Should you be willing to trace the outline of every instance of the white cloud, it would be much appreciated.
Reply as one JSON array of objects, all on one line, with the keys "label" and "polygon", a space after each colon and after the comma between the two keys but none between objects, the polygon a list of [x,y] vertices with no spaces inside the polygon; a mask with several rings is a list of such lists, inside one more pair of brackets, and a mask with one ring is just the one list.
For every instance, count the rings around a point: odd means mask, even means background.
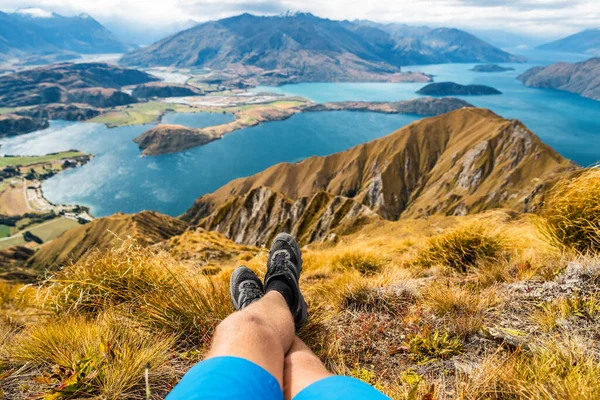
[{"label": "white cloud", "polygon": [[[133,26],[153,28],[170,25],[174,22],[193,19],[199,21],[223,18],[245,12],[270,15],[289,9],[311,12],[319,16],[334,19],[368,19],[384,22],[397,22],[437,26],[449,26],[469,29],[493,29],[552,37],[563,36],[583,29],[600,27],[600,0],[369,0],[225,0],[27,0],[27,5],[68,15],[88,13],[102,22],[126,21]],[[23,0],[0,0],[0,10],[13,11],[23,6]]]}]

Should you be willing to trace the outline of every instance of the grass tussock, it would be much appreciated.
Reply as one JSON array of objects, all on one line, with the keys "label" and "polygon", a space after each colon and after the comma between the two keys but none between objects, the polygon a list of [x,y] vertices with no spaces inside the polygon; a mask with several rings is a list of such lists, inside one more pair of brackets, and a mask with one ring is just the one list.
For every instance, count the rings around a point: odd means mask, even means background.
[{"label": "grass tussock", "polygon": [[384,264],[384,260],[382,260],[380,256],[368,252],[357,250],[352,250],[336,256],[331,260],[335,268],[342,271],[355,270],[365,275],[371,275],[380,271]]},{"label": "grass tussock", "polygon": [[544,303],[536,313],[532,316],[532,320],[546,332],[552,331],[566,321],[578,318],[589,321],[597,320],[600,316],[600,295],[596,293],[586,296],[581,296],[576,293],[570,297],[562,297],[549,302]]},{"label": "grass tussock", "polygon": [[576,177],[563,180],[556,185],[541,214],[539,225],[540,229],[550,242],[561,249],[575,251],[579,253],[596,252],[600,250],[600,167],[595,167],[587,170]]},{"label": "grass tussock", "polygon": [[497,353],[486,358],[477,370],[470,374],[460,374],[458,378],[459,399],[573,399],[598,399],[598,378],[600,374],[600,364],[593,354],[574,340],[563,342],[549,340],[538,344],[533,352],[529,353],[518,351],[508,355]]},{"label": "grass tussock", "polygon": [[498,292],[497,287],[490,287],[483,290],[479,290],[460,286],[447,282],[434,284],[424,290],[423,297],[423,305],[432,312],[437,317],[441,318],[446,327],[454,334],[463,337],[477,332],[483,327],[487,314],[490,310],[501,302]]},{"label": "grass tussock", "polygon": [[40,305],[54,310],[61,314],[82,314],[97,315],[105,310],[114,309],[131,316],[147,326],[160,331],[165,331],[177,337],[182,345],[205,345],[218,322],[231,313],[232,309],[228,291],[229,271],[224,271],[208,277],[200,271],[195,273],[183,268],[166,253],[143,248],[134,242],[125,242],[122,246],[103,253],[97,253],[77,264],[66,268],[49,280],[39,293]]},{"label": "grass tussock", "polygon": [[447,266],[458,272],[467,272],[470,268],[480,266],[485,263],[499,262],[505,254],[506,242],[501,234],[495,233],[481,223],[471,223],[454,228],[429,239],[425,248],[418,253],[416,263],[428,267],[438,265]]},{"label": "grass tussock", "polygon": [[131,398],[142,398],[145,391],[144,374],[146,365],[150,366],[149,372],[150,380],[154,387],[162,386],[173,376],[167,364],[174,341],[173,337],[163,334],[151,334],[109,314],[95,320],[87,319],[83,317],[70,317],[60,320],[56,320],[30,328],[16,338],[11,351],[11,361],[41,368],[46,368],[47,372],[45,381],[49,383],[57,383],[54,393],[57,397],[78,397],[99,396],[106,399]]}]

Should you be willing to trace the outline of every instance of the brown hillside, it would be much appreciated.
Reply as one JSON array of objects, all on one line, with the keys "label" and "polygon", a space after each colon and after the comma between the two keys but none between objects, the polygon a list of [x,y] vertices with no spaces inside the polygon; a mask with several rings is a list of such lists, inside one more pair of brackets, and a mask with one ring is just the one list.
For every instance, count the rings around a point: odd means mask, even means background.
[{"label": "brown hillside", "polygon": [[55,269],[69,262],[81,259],[88,255],[92,250],[97,249],[103,250],[117,246],[119,241],[128,237],[136,239],[141,245],[146,246],[165,240],[173,236],[183,233],[187,227],[186,223],[180,220],[154,212],[144,211],[138,214],[115,214],[111,216],[97,219],[88,224],[69,230],[56,239],[44,245],[40,249],[28,262],[29,266],[38,269]]},{"label": "brown hillside", "polygon": [[444,115],[420,120],[385,137],[326,157],[311,157],[297,164],[281,163],[253,176],[232,181],[212,194],[201,197],[183,216],[184,220],[196,224],[230,200],[230,196],[244,196],[254,189],[264,186],[279,192],[293,200],[312,196],[320,191],[351,198],[369,207],[387,219],[425,216],[434,214],[463,215],[497,207],[506,207],[525,212],[534,209],[548,186],[560,176],[578,167],[543,143],[519,121],[505,119],[486,109],[464,108]]}]

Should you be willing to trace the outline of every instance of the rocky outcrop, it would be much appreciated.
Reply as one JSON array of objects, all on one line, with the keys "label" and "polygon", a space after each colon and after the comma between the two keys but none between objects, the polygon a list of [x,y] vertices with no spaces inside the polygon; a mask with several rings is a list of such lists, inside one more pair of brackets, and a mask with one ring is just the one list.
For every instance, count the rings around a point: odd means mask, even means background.
[{"label": "rocky outcrop", "polygon": [[341,111],[343,110],[376,112],[390,114],[413,114],[427,116],[439,115],[465,107],[474,107],[471,104],[463,100],[455,98],[439,98],[428,97],[410,100],[393,102],[335,102],[312,105],[303,108],[302,112],[327,111]]},{"label": "rocky outcrop", "polygon": [[69,262],[75,262],[87,256],[95,249],[104,250],[113,247],[121,240],[131,237],[143,246],[152,245],[184,232],[188,225],[181,220],[154,212],[144,211],[137,214],[115,214],[111,216],[96,219],[87,224],[68,230],[56,239],[43,245],[40,249],[27,263],[30,268],[37,269],[56,269]]},{"label": "rocky outcrop", "polygon": [[183,219],[206,229],[220,232],[235,242],[250,245],[267,246],[278,233],[284,231],[293,234],[301,244],[324,240],[336,233],[348,233],[365,223],[381,218],[366,206],[346,197],[337,196],[324,192],[319,192],[312,196],[292,200],[270,188],[259,187],[242,196],[233,196],[206,217],[188,212],[184,215]]},{"label": "rocky outcrop", "polygon": [[471,71],[485,73],[494,73],[510,71],[514,71],[514,68],[508,67],[503,67],[499,65],[495,64],[486,64],[484,65],[477,65],[472,68]]},{"label": "rocky outcrop", "polygon": [[0,137],[7,136],[14,136],[28,133],[47,128],[49,124],[47,120],[40,118],[34,118],[29,116],[25,116],[12,114],[0,114]]},{"label": "rocky outcrop", "polygon": [[160,82],[153,82],[137,86],[132,92],[132,96],[139,99],[147,99],[155,97],[162,98],[175,97],[196,96],[204,94],[201,89],[188,85]]},{"label": "rocky outcrop", "polygon": [[417,91],[418,94],[430,96],[449,96],[456,95],[469,96],[492,95],[497,95],[502,93],[494,88],[483,85],[462,85],[452,82],[439,82],[429,84]]},{"label": "rocky outcrop", "polygon": [[[93,96],[89,93],[79,91],[93,88],[97,94],[98,88],[113,89],[119,89],[124,86],[140,84],[159,80],[158,79],[142,71],[100,63],[82,63],[80,64],[63,64],[27,70],[0,77],[0,107],[14,107],[65,102],[76,102],[89,104],[95,106],[99,104],[128,104],[132,102],[130,96],[120,92],[112,91],[108,97],[111,101],[105,100],[98,102],[98,94]],[[90,99],[90,103],[84,101]]]},{"label": "rocky outcrop", "polygon": [[183,217],[190,221],[201,221],[235,197],[243,198],[257,188],[268,187],[294,201],[303,198],[309,198],[322,191],[335,196],[344,196],[370,208],[386,219],[394,220],[403,217],[420,217],[434,214],[462,215],[500,207],[504,207],[525,212],[535,210],[550,186],[558,179],[577,168],[572,162],[568,161],[542,142],[519,121],[505,119],[486,109],[466,108],[446,114],[417,121],[387,136],[326,157],[312,157],[295,164],[281,163],[253,176],[232,181],[215,192],[199,198]]},{"label": "rocky outcrop", "polygon": [[549,88],[571,92],[596,100],[600,100],[600,58],[593,58],[586,61],[572,64],[563,62],[554,64],[547,67],[535,67],[528,70],[517,78],[527,86],[541,88]]},{"label": "rocky outcrop", "polygon": [[180,125],[161,124],[134,138],[134,142],[138,144],[139,148],[143,150],[142,154],[147,155],[167,154],[181,151],[208,143],[219,138],[219,136],[211,135],[208,130],[192,128]]},{"label": "rocky outcrop", "polygon": [[83,121],[94,118],[102,113],[102,110],[95,108],[79,104],[49,104],[33,108],[17,111],[17,114],[30,117],[49,120]]}]

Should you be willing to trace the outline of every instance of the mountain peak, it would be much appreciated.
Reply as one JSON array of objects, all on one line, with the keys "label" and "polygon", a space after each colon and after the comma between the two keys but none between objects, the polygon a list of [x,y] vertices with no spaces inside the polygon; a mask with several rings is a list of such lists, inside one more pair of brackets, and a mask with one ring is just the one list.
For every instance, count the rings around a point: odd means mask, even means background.
[{"label": "mountain peak", "polygon": [[303,17],[301,16],[308,17],[313,17],[315,16],[311,13],[305,12],[298,11],[300,10],[294,10],[290,9],[278,15],[278,17],[284,18],[288,18]]},{"label": "mountain peak", "polygon": [[15,13],[16,14],[27,17],[36,18],[50,18],[54,17],[54,13],[48,11],[40,8],[30,7],[26,7],[28,8],[22,8],[18,9]]},{"label": "mountain peak", "polygon": [[78,15],[78,18],[83,19],[89,19],[93,18],[88,14],[86,13],[82,13]]}]

